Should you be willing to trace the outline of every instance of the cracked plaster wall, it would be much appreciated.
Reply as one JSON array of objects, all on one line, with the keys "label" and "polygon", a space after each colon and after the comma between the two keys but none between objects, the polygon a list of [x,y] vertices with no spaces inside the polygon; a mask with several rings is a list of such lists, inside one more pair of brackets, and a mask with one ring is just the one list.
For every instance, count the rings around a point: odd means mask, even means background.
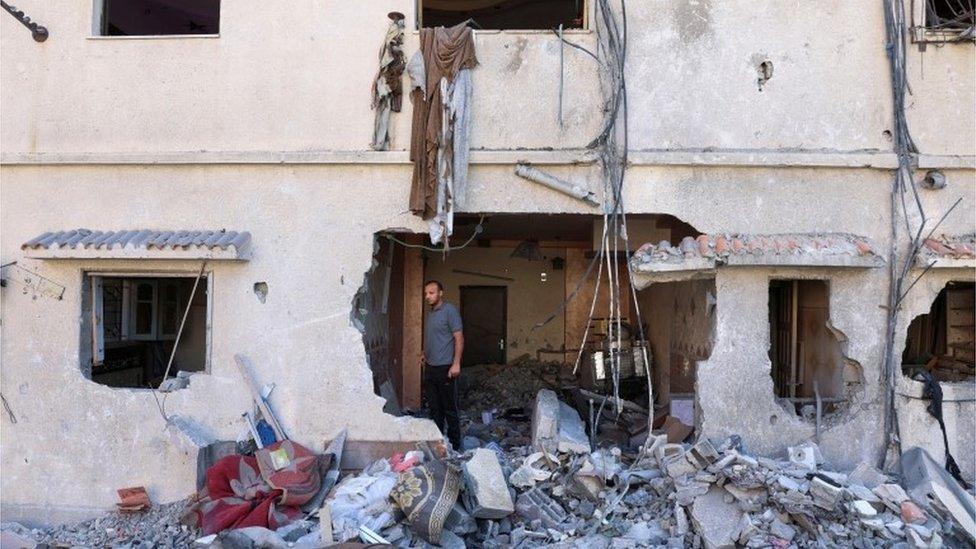
[{"label": "cracked plaster wall", "polygon": [[[950,451],[962,471],[963,477],[972,482],[976,473],[976,455],[973,451],[976,446],[976,381],[942,382],[943,396],[943,411]],[[921,400],[923,384],[899,374],[896,389],[896,402],[899,424],[899,432],[903,449],[918,446],[925,448],[938,462],[943,463],[945,448],[940,427],[936,419],[927,412],[928,400]],[[974,281],[976,274],[972,269],[931,269],[914,287],[904,300],[896,331],[895,348],[899,370],[909,324],[919,315],[929,313],[932,303],[949,281]],[[910,275],[912,280],[921,273],[916,269]]]},{"label": "cracked plaster wall", "polygon": [[[423,233],[423,224],[406,213],[409,165],[199,165],[189,152],[184,165],[0,165],[0,256],[66,285],[64,301],[25,297],[13,286],[0,291],[2,387],[20,423],[0,420],[3,512],[28,508],[89,513],[111,507],[118,487],[144,483],[155,501],[177,500],[193,490],[195,459],[170,439],[150,394],[110,389],[83,379],[78,362],[81,272],[92,267],[134,268],[135,263],[25,260],[18,245],[43,231],[76,228],[231,228],[252,231],[256,254],[248,264],[214,263],[213,368],[167,399],[167,411],[192,418],[217,438],[235,437],[242,427],[238,416],[249,400],[231,360],[238,351],[253,358],[257,380],[277,382],[273,403],[293,437],[316,448],[347,424],[354,440],[397,440],[435,437],[433,424],[382,414],[382,399],[373,395],[361,335],[349,322],[350,303],[370,263],[374,231],[396,226]],[[255,0],[222,3],[221,38],[90,39],[91,3],[33,3],[29,15],[52,30],[49,41],[37,45],[14,19],[0,16],[3,155],[29,154],[229,151],[246,160],[252,152],[365,151],[373,124],[368,92],[389,9],[400,9],[412,22],[414,2],[346,3],[301,0],[276,13]],[[631,146],[636,149],[718,148],[814,151],[890,150],[890,92],[880,4],[865,1],[766,5],[737,1],[680,4],[656,0],[629,4],[631,38],[628,62]],[[868,236],[885,249],[891,171],[858,168],[635,166],[628,172],[625,199],[631,213],[670,213],[706,232],[848,232]],[[556,123],[559,44],[546,33],[478,33],[472,145],[489,149],[583,147],[600,127],[600,87],[592,59],[566,47],[565,129]],[[765,310],[769,270],[719,270],[716,351],[699,369],[706,435],[741,431],[753,450],[765,453],[812,435],[812,426],[785,417],[770,426],[775,407],[768,367]],[[831,319],[850,338],[848,354],[863,364],[866,382],[858,410],[822,438],[825,456],[837,466],[849,465],[880,450],[877,372],[883,330],[884,272],[879,270],[820,273],[832,281]],[[966,77],[975,61],[971,43],[908,51],[913,96],[908,114],[923,154],[974,154],[976,89]],[[469,212],[593,213],[575,201],[514,177],[511,165],[475,165],[470,172]],[[971,232],[976,174],[970,169],[946,170],[949,188],[922,194],[930,216],[937,218],[960,195],[967,201],[940,229],[950,234]],[[594,166],[553,166],[551,173],[599,189],[600,175]],[[393,119],[394,149],[405,149],[411,109]],[[774,76],[758,91],[755,61],[770,59]],[[196,271],[194,262],[153,262],[152,267]],[[256,280],[273,288],[263,305],[252,293]],[[592,49],[596,37],[585,31],[569,36]],[[408,31],[406,51],[413,53],[417,35]],[[749,380],[746,394],[729,392]],[[732,423],[739,408],[745,421]]]}]

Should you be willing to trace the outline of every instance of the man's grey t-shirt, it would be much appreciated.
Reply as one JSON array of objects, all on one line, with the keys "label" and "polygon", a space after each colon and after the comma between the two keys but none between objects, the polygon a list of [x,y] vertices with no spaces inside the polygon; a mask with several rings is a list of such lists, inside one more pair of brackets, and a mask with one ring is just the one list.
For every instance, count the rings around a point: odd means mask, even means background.
[{"label": "man's grey t-shirt", "polygon": [[454,356],[454,342],[453,333],[462,331],[462,322],[457,308],[449,303],[443,301],[438,308],[430,310],[427,316],[425,327],[424,347],[427,364],[437,366],[453,364]]}]

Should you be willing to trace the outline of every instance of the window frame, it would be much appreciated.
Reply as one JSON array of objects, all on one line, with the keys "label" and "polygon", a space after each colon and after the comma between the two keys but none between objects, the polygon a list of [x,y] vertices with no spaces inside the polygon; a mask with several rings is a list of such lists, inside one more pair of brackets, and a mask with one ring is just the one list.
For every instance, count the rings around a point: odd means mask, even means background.
[{"label": "window frame", "polygon": [[[121,278],[123,282],[123,292],[129,296],[130,302],[128,308],[123,302],[122,311],[129,314],[123,316],[122,330],[126,333],[128,341],[160,340],[175,340],[176,333],[171,336],[160,334],[159,280],[145,280],[147,279],[181,278],[196,279],[200,272],[188,270],[172,271],[97,269],[85,269],[82,278],[89,284],[90,294],[81,307],[81,313],[90,315],[90,321],[82,323],[82,329],[91,332],[81,336],[91,341],[90,358],[92,364],[82,364],[83,368],[101,364],[104,359],[105,344],[103,308],[102,291],[102,281],[106,278]],[[136,294],[136,284],[149,281],[153,283],[154,289],[153,333],[150,337],[134,334]],[[204,369],[198,373],[211,373],[213,342],[212,332],[214,309],[213,293],[214,287],[214,273],[211,268],[203,272],[202,276],[206,293]],[[189,295],[178,295],[177,304],[180,318],[188,302]]]},{"label": "window frame", "polygon": [[976,41],[976,37],[965,39],[960,38],[961,32],[957,30],[934,29],[927,26],[927,18],[926,7],[929,0],[912,0],[912,40],[917,43],[926,43],[971,42]]},{"label": "window frame", "polygon": [[[581,0],[584,2],[583,7],[583,23],[582,28],[564,29],[564,34],[588,34],[593,32],[592,23],[595,19],[595,3],[591,0]],[[476,34],[551,34],[551,29],[473,29],[471,30]],[[413,32],[418,34],[423,25],[423,0],[414,0],[414,25]]]},{"label": "window frame", "polygon": [[[97,40],[154,40],[177,39],[212,39],[221,37],[218,24],[218,33],[212,34],[165,34],[143,35],[116,36],[104,34],[105,14],[104,6],[106,0],[92,0],[92,10],[91,31],[88,39]],[[219,19],[223,21],[223,13],[225,2],[221,1],[220,6]]]}]

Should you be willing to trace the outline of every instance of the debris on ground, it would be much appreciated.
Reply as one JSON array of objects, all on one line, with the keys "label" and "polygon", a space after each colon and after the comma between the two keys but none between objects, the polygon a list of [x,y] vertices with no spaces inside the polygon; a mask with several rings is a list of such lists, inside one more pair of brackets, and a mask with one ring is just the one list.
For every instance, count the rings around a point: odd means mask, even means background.
[{"label": "debris on ground", "polygon": [[[833,470],[813,441],[789,446],[779,457],[752,456],[738,436],[673,443],[665,426],[645,435],[641,444],[617,444],[592,433],[624,414],[578,413],[571,394],[543,385],[522,406],[472,410],[462,417],[468,448],[440,460],[422,448],[380,459],[362,470],[342,473],[339,482],[322,482],[326,495],[299,514],[283,514],[277,524],[221,530],[210,535],[178,522],[189,503],[158,505],[129,515],[115,514],[77,525],[43,531],[5,524],[3,531],[14,539],[28,539],[57,546],[104,547],[252,547],[313,549],[343,542],[382,543],[411,548],[608,547],[780,547],[970,547],[973,542],[973,498],[922,449],[910,449],[903,455],[898,479],[864,462],[849,472]],[[320,465],[323,474],[337,473],[343,445],[334,443]],[[272,459],[279,442],[259,452]],[[208,486],[220,469],[216,464],[207,471]]]}]

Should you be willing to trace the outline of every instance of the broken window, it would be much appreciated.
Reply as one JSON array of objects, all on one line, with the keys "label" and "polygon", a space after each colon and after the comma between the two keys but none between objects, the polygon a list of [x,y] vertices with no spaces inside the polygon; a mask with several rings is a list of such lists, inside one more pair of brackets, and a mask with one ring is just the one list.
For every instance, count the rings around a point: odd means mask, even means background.
[{"label": "broken window", "polygon": [[860,383],[860,366],[844,357],[842,343],[846,342],[846,337],[830,325],[829,302],[829,283],[822,280],[774,280],[770,282],[768,307],[770,334],[769,352],[775,395],[784,406],[812,420],[818,406],[823,414],[840,410],[849,401],[849,390]]},{"label": "broken window", "polygon": [[972,40],[976,37],[974,30],[976,23],[976,12],[974,0],[914,0],[914,25],[916,41],[939,41]]},{"label": "broken window", "polygon": [[220,7],[220,0],[100,0],[96,0],[96,16],[97,34],[103,36],[145,36],[168,35],[214,35],[219,33]]},{"label": "broken window", "polygon": [[469,20],[474,28],[489,30],[542,30],[557,29],[561,24],[564,29],[584,29],[585,21],[584,12],[585,0],[421,0],[421,27],[453,26]]},{"label": "broken window", "polygon": [[974,350],[976,334],[976,313],[973,308],[976,301],[976,291],[972,282],[950,282],[938,295],[932,305],[929,313],[917,316],[909,326],[902,358],[903,373],[910,376],[919,370],[928,370],[938,381],[959,381],[974,378]]},{"label": "broken window", "polygon": [[87,377],[96,382],[115,387],[150,388],[158,387],[172,355],[171,378],[181,372],[199,372],[207,370],[209,311],[207,277],[179,276],[137,276],[90,273],[86,276],[81,354],[83,367]]}]

